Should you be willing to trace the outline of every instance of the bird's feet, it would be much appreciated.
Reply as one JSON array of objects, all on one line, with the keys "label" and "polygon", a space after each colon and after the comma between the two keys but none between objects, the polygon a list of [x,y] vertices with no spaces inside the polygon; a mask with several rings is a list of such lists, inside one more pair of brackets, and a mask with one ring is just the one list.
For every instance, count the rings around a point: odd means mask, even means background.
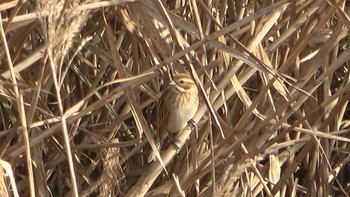
[{"label": "bird's feet", "polygon": [[191,130],[197,130],[197,127],[196,122],[192,119],[188,121],[188,124],[191,128]]},{"label": "bird's feet", "polygon": [[174,138],[174,136],[170,134],[169,135],[169,140],[172,145],[178,150],[180,149],[179,145],[177,145],[182,143],[181,140],[180,140],[176,138]]}]

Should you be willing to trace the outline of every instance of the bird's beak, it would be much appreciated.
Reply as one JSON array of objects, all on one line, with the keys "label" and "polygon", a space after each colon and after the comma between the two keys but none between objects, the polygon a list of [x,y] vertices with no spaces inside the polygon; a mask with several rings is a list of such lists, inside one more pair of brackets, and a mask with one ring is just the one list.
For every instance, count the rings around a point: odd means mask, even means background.
[{"label": "bird's beak", "polygon": [[171,85],[175,85],[177,84],[173,81],[172,81],[168,84]]}]

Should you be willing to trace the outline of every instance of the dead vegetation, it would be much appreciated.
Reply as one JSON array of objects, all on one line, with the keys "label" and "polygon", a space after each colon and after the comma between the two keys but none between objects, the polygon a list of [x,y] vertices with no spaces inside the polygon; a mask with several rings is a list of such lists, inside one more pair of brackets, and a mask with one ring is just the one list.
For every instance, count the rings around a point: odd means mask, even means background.
[{"label": "dead vegetation", "polygon": [[[237,0],[119,0],[109,1],[87,0],[49,0],[27,1],[8,0],[0,4],[2,22],[0,26],[1,39],[0,134],[0,181],[1,195],[22,196],[165,196],[169,194],[176,196],[350,196],[349,113],[348,101],[350,96],[349,73],[349,0],[316,1],[312,0],[251,1]],[[147,158],[151,151],[155,104],[161,93],[162,88],[175,72],[188,72],[193,76],[201,90],[201,106],[193,120],[198,124],[196,129],[187,128],[178,136],[180,151],[171,145],[161,150],[162,162],[147,163]]]}]

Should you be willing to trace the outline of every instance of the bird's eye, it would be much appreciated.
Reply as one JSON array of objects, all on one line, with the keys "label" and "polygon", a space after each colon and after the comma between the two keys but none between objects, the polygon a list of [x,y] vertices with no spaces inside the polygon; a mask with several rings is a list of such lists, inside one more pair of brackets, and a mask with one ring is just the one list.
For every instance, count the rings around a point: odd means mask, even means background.
[{"label": "bird's eye", "polygon": [[181,80],[180,83],[183,84],[186,82],[183,80]]}]

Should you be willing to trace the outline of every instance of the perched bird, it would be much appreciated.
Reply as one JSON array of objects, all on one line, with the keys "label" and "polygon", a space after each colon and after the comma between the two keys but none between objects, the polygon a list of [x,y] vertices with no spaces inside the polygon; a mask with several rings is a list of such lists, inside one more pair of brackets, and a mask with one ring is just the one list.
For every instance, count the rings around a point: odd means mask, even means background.
[{"label": "perched bird", "polygon": [[[157,133],[155,137],[155,142],[159,151],[168,134],[178,133],[185,128],[187,124],[193,117],[197,111],[199,103],[198,90],[195,83],[191,77],[187,74],[177,74],[173,79],[163,93],[159,100],[157,107]],[[153,152],[148,159],[149,163],[155,159],[155,155]]]}]

